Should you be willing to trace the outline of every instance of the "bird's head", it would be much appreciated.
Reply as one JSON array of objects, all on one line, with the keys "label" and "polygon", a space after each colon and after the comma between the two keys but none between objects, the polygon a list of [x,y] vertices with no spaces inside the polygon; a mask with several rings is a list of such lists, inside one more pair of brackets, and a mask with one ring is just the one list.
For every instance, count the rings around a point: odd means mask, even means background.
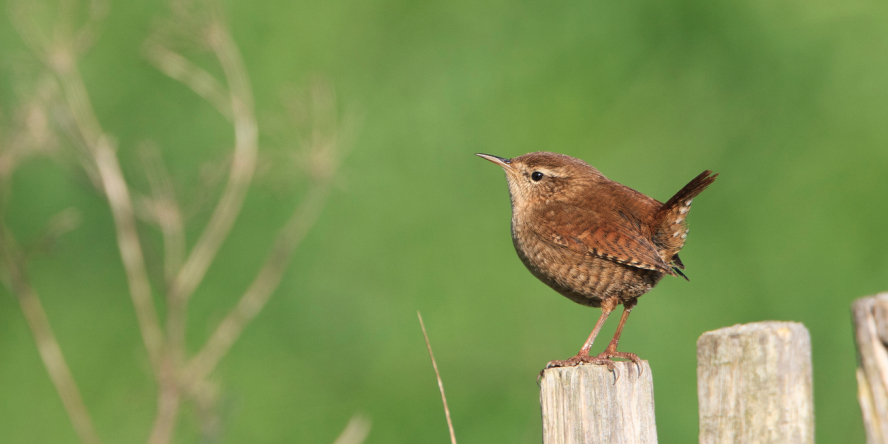
[{"label": "bird's head", "polygon": [[505,172],[509,187],[513,210],[520,210],[527,206],[537,202],[543,202],[555,200],[570,199],[574,192],[582,192],[595,183],[606,179],[598,170],[581,160],[566,155],[548,152],[534,152],[510,159],[484,154],[477,155],[502,167]]}]

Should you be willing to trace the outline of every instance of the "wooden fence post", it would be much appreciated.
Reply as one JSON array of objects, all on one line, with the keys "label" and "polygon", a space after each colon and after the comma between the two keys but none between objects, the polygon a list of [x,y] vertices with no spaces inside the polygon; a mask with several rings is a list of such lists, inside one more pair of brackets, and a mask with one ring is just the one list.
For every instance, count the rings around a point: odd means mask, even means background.
[{"label": "wooden fence post", "polygon": [[760,322],[723,328],[702,334],[697,343],[697,361],[699,414],[700,428],[699,440],[700,444],[723,443],[783,443],[814,444],[814,426],[810,337],[806,328],[801,323],[783,322]]},{"label": "wooden fence post", "polygon": [[858,397],[861,408],[868,444],[888,444],[888,344],[888,293],[882,293],[876,296],[857,299],[852,305],[852,316],[858,355],[857,379],[858,383]]},{"label": "wooden fence post", "polygon": [[586,444],[597,443],[618,444],[641,443],[657,443],[653,395],[653,384],[651,370],[647,361],[642,361],[640,368],[631,362],[616,362],[615,372],[611,372],[605,366],[585,364],[580,366],[548,369],[544,372],[541,382],[541,401],[544,444]]}]

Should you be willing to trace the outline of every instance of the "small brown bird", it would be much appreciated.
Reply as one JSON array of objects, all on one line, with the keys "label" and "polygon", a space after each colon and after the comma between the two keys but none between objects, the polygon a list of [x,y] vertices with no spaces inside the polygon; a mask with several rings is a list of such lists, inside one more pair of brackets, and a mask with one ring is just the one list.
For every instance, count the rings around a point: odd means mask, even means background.
[{"label": "small brown bird", "polygon": [[[627,318],[638,298],[655,286],[664,275],[687,277],[680,271],[684,266],[678,256],[688,234],[686,219],[693,199],[714,181],[718,175],[708,170],[696,177],[664,204],[607,178],[586,162],[566,155],[547,152],[535,152],[511,159],[484,154],[476,154],[502,167],[506,174],[512,205],[512,239],[518,256],[533,275],[562,295],[582,305],[602,308],[602,313],[589,337],[574,358],[549,362],[546,368],[592,363],[606,365],[613,370],[613,358],[629,359],[637,363],[639,359],[636,354],[617,351],[618,341]],[[624,310],[613,338],[603,353],[590,357],[589,351],[605,320],[618,304],[623,304]]]}]

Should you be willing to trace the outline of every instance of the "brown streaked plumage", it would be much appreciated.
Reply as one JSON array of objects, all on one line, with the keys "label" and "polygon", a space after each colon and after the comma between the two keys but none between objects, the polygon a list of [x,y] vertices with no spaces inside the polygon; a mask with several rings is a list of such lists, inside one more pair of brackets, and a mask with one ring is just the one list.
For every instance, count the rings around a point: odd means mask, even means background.
[{"label": "brown streaked plumage", "polygon": [[[512,205],[512,240],[519,257],[533,275],[562,295],[582,305],[602,308],[602,313],[591,334],[575,357],[565,360],[551,361],[546,367],[569,366],[586,362],[613,366],[612,358],[624,358],[639,362],[636,354],[616,351],[623,326],[637,299],[656,285],[664,275],[685,276],[680,270],[685,268],[678,255],[685,242],[688,231],[686,219],[693,199],[714,181],[718,175],[708,170],[701,173],[664,204],[607,178],[586,162],[566,155],[547,152],[536,152],[510,159],[483,154],[477,155],[501,166],[506,173]],[[592,344],[607,317],[620,303],[625,307],[614,336],[605,351],[595,357],[588,354]]]}]

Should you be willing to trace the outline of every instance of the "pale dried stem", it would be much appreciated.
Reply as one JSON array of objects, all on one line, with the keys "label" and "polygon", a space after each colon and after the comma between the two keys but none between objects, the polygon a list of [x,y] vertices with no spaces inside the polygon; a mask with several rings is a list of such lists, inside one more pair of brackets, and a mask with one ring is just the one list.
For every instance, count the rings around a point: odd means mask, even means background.
[{"label": "pale dried stem", "polygon": [[436,376],[441,396],[446,418],[452,444],[457,444],[455,433],[452,423],[451,417],[446,398],[443,385],[443,382],[438,369],[424,324],[423,320],[419,311],[416,312],[421,326],[422,331],[428,350]]},{"label": "pale dried stem", "polygon": [[73,43],[73,48],[77,53],[82,54],[86,52],[95,42],[101,33],[101,27],[110,10],[110,5],[108,0],[91,0],[89,6],[89,20],[74,34]]},{"label": "pale dried stem", "polygon": [[215,107],[217,111],[230,121],[233,119],[232,112],[231,99],[227,90],[216,78],[183,56],[157,43],[146,44],[144,51],[145,56],[159,71],[189,87],[193,92],[202,97]]},{"label": "pale dried stem", "polygon": [[[19,108],[15,113],[13,119],[14,123],[9,134],[0,134],[0,182],[6,180],[15,170],[17,166],[23,163],[26,159],[42,154],[49,154],[54,152],[57,146],[57,142],[50,119],[50,109],[52,104],[56,102],[59,91],[57,83],[51,75],[44,74],[37,77],[34,89],[29,98]],[[8,192],[10,188],[8,184],[3,184],[2,192]],[[4,118],[0,110],[0,122]]]},{"label": "pale dried stem", "polygon": [[229,85],[231,106],[235,136],[235,147],[228,181],[210,220],[177,276],[170,290],[167,329],[169,339],[176,348],[184,348],[185,326],[188,300],[203,278],[223,242],[228,235],[241,208],[255,169],[258,147],[258,132],[253,107],[252,90],[238,48],[225,27],[217,19],[211,27],[211,46],[219,61]]},{"label": "pale dried stem", "polygon": [[[94,1],[89,23],[81,29],[76,43],[67,43],[58,37],[72,33],[65,23],[57,24],[55,40],[49,40],[22,12],[27,6],[23,1],[15,11],[22,20],[14,20],[23,38],[58,78],[72,122],[67,127],[84,150],[84,167],[107,197],[114,221],[120,251],[141,333],[158,385],[158,405],[149,443],[163,444],[171,442],[184,395],[192,398],[204,408],[210,408],[216,397],[208,396],[206,379],[252,319],[259,313],[279,284],[293,252],[316,221],[330,188],[330,176],[339,164],[335,157],[336,133],[322,143],[316,127],[310,145],[321,152],[313,153],[311,164],[317,174],[307,194],[283,228],[265,263],[248,289],[200,350],[186,365],[185,335],[188,301],[204,278],[241,209],[256,167],[258,138],[251,86],[236,44],[214,10],[205,35],[221,66],[227,87],[197,65],[156,42],[145,45],[146,56],[164,73],[188,86],[211,104],[233,124],[235,137],[234,150],[227,182],[207,225],[190,253],[186,257],[183,224],[171,181],[158,158],[146,163],[154,200],[151,207],[164,235],[166,279],[168,283],[166,329],[165,336],[157,316],[142,249],[138,236],[131,193],[122,174],[114,142],[103,130],[90,103],[88,94],[76,65],[79,49],[93,40],[96,22],[107,12],[102,1]],[[366,432],[360,422],[352,421],[344,434],[352,442],[362,442]]]},{"label": "pale dried stem", "polygon": [[28,281],[17,258],[18,254],[13,251],[14,246],[12,237],[4,226],[0,226],[0,253],[7,273],[3,280],[9,290],[17,299],[34,338],[39,354],[78,436],[84,444],[97,444],[101,443],[83,399],[64,357],[38,295]]},{"label": "pale dried stem", "polygon": [[177,365],[173,353],[166,353],[161,364],[158,380],[157,410],[153,426],[147,444],[166,444],[171,442],[178,416],[182,393],[178,382]]},{"label": "pale dried stem", "polygon": [[76,8],[79,6],[77,0],[58,0],[56,13],[57,17],[52,30],[52,40],[58,42],[66,41],[67,38],[74,34],[73,25],[74,27],[73,19],[77,14]]},{"label": "pale dried stem", "polygon": [[[214,21],[209,30],[211,34],[211,46],[223,70],[224,75],[229,85],[229,105],[222,104],[218,95],[224,90],[214,81],[206,82],[209,75],[171,51],[157,52],[159,47],[154,47],[154,55],[159,57],[158,62],[167,62],[160,70],[190,86],[216,106],[224,116],[230,108],[230,119],[234,127],[235,143],[233,158],[228,181],[207,226],[173,280],[167,296],[167,351],[161,371],[167,376],[161,378],[157,415],[149,442],[153,444],[170,443],[177,419],[183,385],[179,371],[185,359],[185,338],[187,322],[187,302],[203,278],[223,242],[227,237],[242,206],[255,168],[258,145],[258,131],[253,109],[252,91],[238,48],[225,27],[218,21]],[[180,75],[186,71],[194,77]],[[196,79],[204,84],[195,84]],[[170,60],[177,66],[170,65]]]},{"label": "pale dried stem", "polygon": [[51,65],[60,80],[70,113],[75,121],[81,137],[93,156],[114,220],[118,244],[142,338],[154,370],[157,375],[164,339],[153,301],[143,253],[137,231],[130,192],[124,178],[111,140],[103,132],[94,112],[80,74],[69,55],[58,58],[67,62]]},{"label": "pale dried stem", "polygon": [[30,17],[28,8],[34,8],[36,4],[23,0],[11,1],[8,4],[11,21],[13,25],[25,44],[41,61],[48,63],[48,51],[52,44]]},{"label": "pale dried stem", "polygon": [[152,197],[148,209],[153,219],[159,226],[163,235],[165,280],[167,285],[171,284],[184,261],[185,251],[185,244],[184,227],[181,209],[176,199],[173,182],[163,163],[160,154],[156,148],[149,145],[141,150],[141,160],[152,191]]},{"label": "pale dried stem", "polygon": [[218,384],[204,380],[202,383],[189,393],[190,397],[194,402],[196,407],[198,419],[200,423],[201,434],[204,441],[209,442],[214,442],[221,441],[221,436],[224,424],[217,408],[219,396],[219,389]]},{"label": "pale dried stem", "polygon": [[202,348],[188,364],[185,374],[186,385],[191,386],[206,377],[226,354],[245,328],[265,306],[275,288],[278,286],[291,258],[293,252],[317,220],[330,188],[325,182],[312,187],[280,231],[274,243],[274,247],[267,257],[263,266],[246,292],[242,295],[237,304],[214,331]]}]

